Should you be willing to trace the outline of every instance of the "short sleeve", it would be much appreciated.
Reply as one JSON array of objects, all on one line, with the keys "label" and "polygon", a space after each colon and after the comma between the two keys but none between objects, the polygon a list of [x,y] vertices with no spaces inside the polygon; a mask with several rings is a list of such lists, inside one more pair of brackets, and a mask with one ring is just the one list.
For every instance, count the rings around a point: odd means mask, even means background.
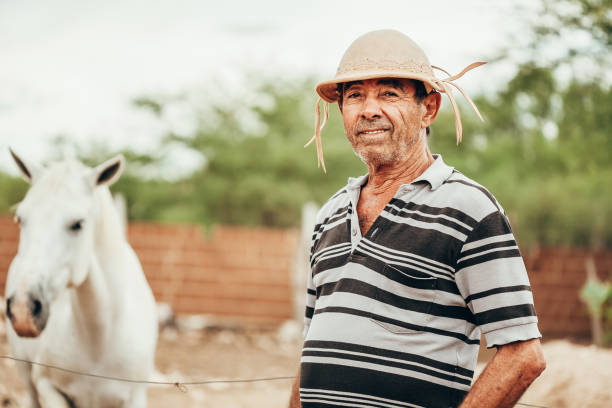
[{"label": "short sleeve", "polygon": [[487,347],[491,347],[541,337],[537,324],[537,319],[530,285],[523,260],[506,216],[500,211],[495,211],[481,220],[471,232],[464,243],[457,259],[455,278],[458,287],[479,328],[485,336]]}]

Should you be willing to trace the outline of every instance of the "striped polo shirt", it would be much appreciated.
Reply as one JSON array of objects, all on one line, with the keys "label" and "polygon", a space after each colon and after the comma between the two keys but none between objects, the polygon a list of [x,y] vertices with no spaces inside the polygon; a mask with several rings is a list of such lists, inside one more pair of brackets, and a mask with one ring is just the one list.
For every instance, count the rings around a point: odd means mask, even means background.
[{"label": "striped polo shirt", "polygon": [[312,242],[301,368],[300,395],[303,408],[328,407],[456,407],[470,390],[482,332],[489,347],[540,337],[528,276],[508,221],[498,202],[486,189],[444,163],[441,156],[434,154],[435,162],[412,183],[401,186],[365,235],[361,234],[356,210],[361,188],[367,182],[367,176],[349,180],[348,185],[333,196],[319,211]]}]

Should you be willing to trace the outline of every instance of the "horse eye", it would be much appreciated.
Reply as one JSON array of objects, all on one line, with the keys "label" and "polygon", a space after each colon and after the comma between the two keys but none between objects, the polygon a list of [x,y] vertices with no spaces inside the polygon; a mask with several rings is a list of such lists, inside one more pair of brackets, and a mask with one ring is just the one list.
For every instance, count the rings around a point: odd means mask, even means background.
[{"label": "horse eye", "polygon": [[76,232],[80,231],[82,228],[83,220],[79,220],[70,225],[70,230]]}]

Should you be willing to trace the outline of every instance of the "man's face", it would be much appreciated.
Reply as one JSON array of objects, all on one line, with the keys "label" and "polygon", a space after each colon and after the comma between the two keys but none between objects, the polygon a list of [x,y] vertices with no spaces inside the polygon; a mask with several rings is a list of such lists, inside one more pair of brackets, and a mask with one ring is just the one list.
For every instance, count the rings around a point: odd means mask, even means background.
[{"label": "man's face", "polygon": [[355,152],[367,165],[392,165],[400,162],[408,156],[411,148],[419,141],[421,130],[428,125],[423,126],[423,118],[426,113],[426,109],[423,103],[417,101],[414,97],[415,88],[412,81],[403,79],[389,79],[385,78],[351,82],[344,85],[341,109],[345,133]]}]

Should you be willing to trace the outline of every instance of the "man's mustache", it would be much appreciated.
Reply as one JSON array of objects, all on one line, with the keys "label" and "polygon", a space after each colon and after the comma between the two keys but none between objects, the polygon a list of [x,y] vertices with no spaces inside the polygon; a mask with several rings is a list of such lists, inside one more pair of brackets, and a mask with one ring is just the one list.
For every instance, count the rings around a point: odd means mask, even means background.
[{"label": "man's mustache", "polygon": [[355,134],[370,130],[377,129],[383,129],[387,130],[392,128],[392,124],[387,120],[383,119],[371,120],[363,119],[359,119],[354,128]]}]

